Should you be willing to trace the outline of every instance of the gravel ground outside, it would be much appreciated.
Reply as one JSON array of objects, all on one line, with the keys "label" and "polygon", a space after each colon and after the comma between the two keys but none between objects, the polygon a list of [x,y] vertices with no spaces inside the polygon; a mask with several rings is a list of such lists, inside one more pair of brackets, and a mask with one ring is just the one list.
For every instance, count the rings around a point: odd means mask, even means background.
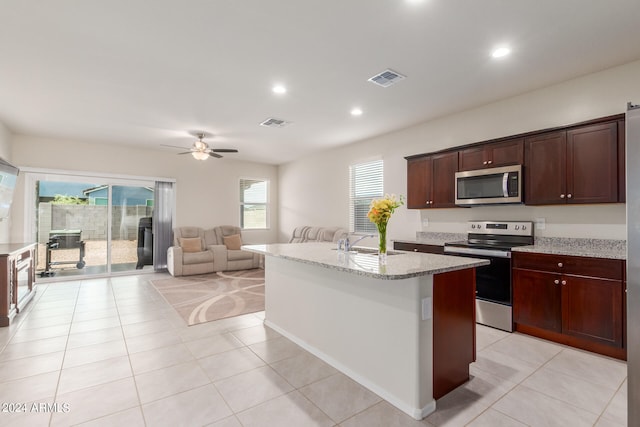
[{"label": "gravel ground outside", "polygon": [[[112,244],[111,254],[112,258],[112,264],[137,263],[137,240],[114,240]],[[85,255],[84,260],[87,266],[98,266],[106,264],[107,254],[107,242],[103,240],[96,240],[92,241],[85,241]],[[79,248],[75,249],[67,249],[53,250],[51,256],[52,262],[69,262],[69,264],[57,265],[52,265],[52,269],[65,268],[75,268],[75,263],[79,262]],[[45,244],[38,244],[37,266],[36,271],[44,271],[46,262],[46,253],[47,249]]]}]

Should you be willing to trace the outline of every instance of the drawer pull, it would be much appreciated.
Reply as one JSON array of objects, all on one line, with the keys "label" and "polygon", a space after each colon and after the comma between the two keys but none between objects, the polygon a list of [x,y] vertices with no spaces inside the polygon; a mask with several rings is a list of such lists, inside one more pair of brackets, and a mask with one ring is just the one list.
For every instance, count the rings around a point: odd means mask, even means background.
[{"label": "drawer pull", "polygon": [[555,281],[554,279],[554,284],[557,284],[555,285],[559,284],[559,280],[557,278]]},{"label": "drawer pull", "polygon": [[563,263],[561,262],[560,262],[557,264],[559,268],[562,268],[563,267]]},{"label": "drawer pull", "polygon": [[566,280],[562,280],[561,284],[564,285],[566,285],[567,281],[566,283]]}]

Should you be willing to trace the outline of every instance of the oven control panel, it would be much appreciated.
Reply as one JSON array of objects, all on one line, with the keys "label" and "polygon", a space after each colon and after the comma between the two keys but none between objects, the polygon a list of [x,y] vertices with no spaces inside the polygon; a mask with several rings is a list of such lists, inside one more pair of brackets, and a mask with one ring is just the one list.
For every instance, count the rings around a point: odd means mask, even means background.
[{"label": "oven control panel", "polygon": [[529,221],[469,221],[468,228],[468,233],[481,234],[510,235],[529,236],[533,236],[533,222]]}]

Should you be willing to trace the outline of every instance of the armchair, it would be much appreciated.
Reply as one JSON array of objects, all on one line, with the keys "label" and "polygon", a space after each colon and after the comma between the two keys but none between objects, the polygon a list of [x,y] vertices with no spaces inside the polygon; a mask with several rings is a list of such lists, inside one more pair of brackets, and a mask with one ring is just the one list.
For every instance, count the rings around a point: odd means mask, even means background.
[{"label": "armchair", "polygon": [[205,233],[203,229],[199,227],[178,227],[173,230],[174,234],[174,244],[168,249],[167,256],[167,266],[170,274],[174,276],[178,276],[209,273],[214,271],[213,266],[214,265],[213,252],[208,249],[205,243]]},{"label": "armchair", "polygon": [[256,268],[260,267],[260,255],[240,250],[242,244],[241,237],[241,228],[234,226],[225,225],[216,227],[212,230],[207,230],[206,235],[209,250],[213,252],[213,271],[242,270]]}]

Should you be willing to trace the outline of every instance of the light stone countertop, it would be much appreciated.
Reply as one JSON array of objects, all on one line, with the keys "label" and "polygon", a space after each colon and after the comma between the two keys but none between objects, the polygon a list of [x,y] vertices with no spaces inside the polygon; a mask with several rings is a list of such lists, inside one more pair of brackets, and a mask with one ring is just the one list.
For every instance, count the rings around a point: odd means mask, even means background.
[{"label": "light stone countertop", "polygon": [[[396,280],[435,274],[476,267],[490,264],[487,260],[453,256],[399,251],[390,251],[387,257],[387,265],[380,265],[377,254],[373,253],[369,254],[337,251],[334,243],[301,243],[287,244],[243,245],[241,249],[252,252],[324,267],[335,270],[379,279]],[[356,248],[354,250],[372,250],[372,248]]]},{"label": "light stone countertop", "polygon": [[463,233],[435,232],[416,232],[416,240],[403,240],[401,239],[393,241],[416,244],[421,244],[439,246],[443,246],[447,242],[452,242],[459,241],[467,239],[467,234]]},{"label": "light stone countertop", "polygon": [[512,251],[517,252],[539,253],[602,258],[626,260],[626,240],[600,239],[576,238],[544,237],[535,237],[534,245],[517,247],[513,248]]}]

